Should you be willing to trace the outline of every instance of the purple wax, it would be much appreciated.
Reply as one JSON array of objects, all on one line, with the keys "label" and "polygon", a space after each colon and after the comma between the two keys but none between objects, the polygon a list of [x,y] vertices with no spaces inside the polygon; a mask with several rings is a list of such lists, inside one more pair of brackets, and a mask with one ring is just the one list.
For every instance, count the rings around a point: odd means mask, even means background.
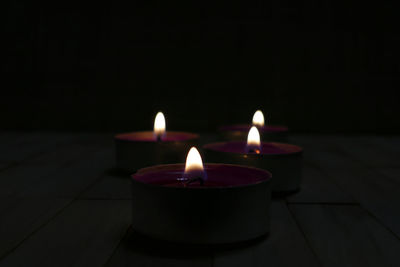
[{"label": "purple wax", "polygon": [[[114,138],[122,141],[141,142],[157,142],[157,139],[154,134],[153,131],[143,131],[139,132],[134,132],[118,134]],[[192,139],[198,138],[198,136],[199,135],[191,133],[183,132],[166,131],[166,133],[162,136],[161,141],[162,142],[179,142],[186,141]]]},{"label": "purple wax", "polygon": [[[295,145],[279,143],[271,142],[261,142],[261,150],[259,154],[264,155],[276,155],[291,154],[300,153],[303,149],[300,147]],[[244,141],[232,141],[230,142],[225,142],[213,143],[205,145],[204,149],[214,150],[214,151],[230,153],[244,154],[248,154],[246,151],[247,143]]]},{"label": "purple wax", "polygon": [[[274,133],[287,132],[288,130],[289,129],[285,126],[269,125],[266,126],[258,127],[257,127],[260,133]],[[243,124],[239,124],[237,125],[230,125],[222,126],[218,129],[221,131],[231,131],[248,132],[253,125]]]},{"label": "purple wax", "polygon": [[172,164],[170,165],[160,165],[142,169],[133,175],[132,178],[136,181],[143,183],[168,187],[178,187],[203,188],[239,187],[253,185],[268,181],[271,177],[270,173],[263,170],[250,167],[236,165],[222,164],[205,164],[204,167],[207,174],[207,178],[202,185],[198,182],[187,184],[185,180],[183,180],[185,164]]}]

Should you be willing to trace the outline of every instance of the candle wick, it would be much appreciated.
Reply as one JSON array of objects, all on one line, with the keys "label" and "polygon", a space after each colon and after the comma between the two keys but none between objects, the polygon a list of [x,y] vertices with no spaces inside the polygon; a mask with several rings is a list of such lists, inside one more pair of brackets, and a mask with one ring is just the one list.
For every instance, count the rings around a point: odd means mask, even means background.
[{"label": "candle wick", "polygon": [[156,142],[161,142],[161,135],[157,135],[156,140],[158,141]]},{"label": "candle wick", "polygon": [[260,150],[258,149],[248,149],[248,153],[259,154],[260,154]]},{"label": "candle wick", "polygon": [[189,185],[190,184],[198,181],[200,184],[201,185],[203,186],[204,185],[204,181],[203,178],[199,177],[196,177],[188,179],[185,183],[185,185]]}]

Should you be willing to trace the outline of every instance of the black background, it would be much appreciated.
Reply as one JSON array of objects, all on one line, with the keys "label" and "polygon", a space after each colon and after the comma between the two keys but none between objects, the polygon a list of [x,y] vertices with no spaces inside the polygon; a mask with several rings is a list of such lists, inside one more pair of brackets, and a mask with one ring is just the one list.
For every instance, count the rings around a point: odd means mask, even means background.
[{"label": "black background", "polygon": [[27,129],[115,131],[151,129],[156,111],[163,110],[166,116],[168,129],[212,131],[220,124],[234,122],[249,122],[254,111],[259,108],[265,111],[267,123],[287,124],[292,131],[323,132],[400,133],[398,96],[399,38],[396,18],[398,11],[390,2],[322,1],[262,1],[254,2],[216,1],[212,3],[189,1],[182,3],[138,1],[128,3],[87,3],[70,1],[46,3],[25,1],[5,1],[3,20],[3,47],[2,71],[4,75],[0,102],[1,129]]}]

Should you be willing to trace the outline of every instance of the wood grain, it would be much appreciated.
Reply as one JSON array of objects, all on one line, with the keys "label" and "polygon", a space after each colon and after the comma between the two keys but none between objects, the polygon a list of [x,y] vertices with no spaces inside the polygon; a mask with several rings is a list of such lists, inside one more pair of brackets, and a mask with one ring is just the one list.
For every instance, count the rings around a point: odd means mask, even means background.
[{"label": "wood grain", "polygon": [[[114,162],[114,150],[112,134],[72,133],[46,133],[0,132],[0,266],[208,266],[400,266],[398,254],[400,250],[400,167],[398,159],[400,152],[400,138],[383,136],[294,135],[290,142],[304,146],[304,178],[301,191],[280,200],[276,198],[271,204],[271,231],[269,237],[251,242],[219,246],[193,246],[168,243],[142,236],[129,228],[131,223],[131,186],[129,177],[113,172]],[[198,141],[202,144],[216,140],[216,134],[206,134]]]},{"label": "wood grain", "polygon": [[352,197],[338,186],[329,176],[325,174],[315,165],[308,161],[304,161],[303,174],[303,179],[301,183],[300,191],[294,194],[287,197],[287,201],[291,203],[352,203],[356,202]]},{"label": "wood grain", "polygon": [[110,173],[106,173],[91,187],[82,194],[79,198],[88,199],[131,199],[132,197],[130,175],[119,175]]},{"label": "wood grain", "polygon": [[339,266],[369,266],[373,267],[378,266],[400,266],[400,259],[398,256],[400,249],[400,241],[374,219],[370,217],[368,213],[358,206],[312,205],[302,205],[294,204],[289,206],[296,219],[305,233],[312,247],[316,252],[323,265],[328,267]]},{"label": "wood grain", "polygon": [[308,160],[319,166],[323,171],[327,175],[348,193],[375,217],[400,237],[400,202],[400,180],[388,177],[356,159],[348,155],[334,139],[319,137],[311,137],[303,136],[300,141],[308,144],[309,152],[306,156]]},{"label": "wood grain", "polygon": [[319,266],[317,259],[309,247],[301,232],[293,219],[284,202],[273,202],[271,209],[271,224],[270,235],[265,239],[260,242],[242,249],[233,249],[229,251],[215,252],[214,266],[301,266]]},{"label": "wood grain", "polygon": [[8,252],[9,252],[32,233],[38,229],[54,216],[72,200],[65,199],[26,199],[6,198],[2,198],[0,202],[0,234],[1,238],[0,245],[0,259]]},{"label": "wood grain", "polygon": [[4,259],[0,264],[0,266],[42,266],[103,266],[111,255],[128,229],[130,222],[130,202],[121,200],[80,200],[75,202],[67,208],[44,227],[30,237]]},{"label": "wood grain", "polygon": [[113,266],[120,267],[127,266],[151,266],[184,267],[188,266],[201,267],[212,267],[212,251],[208,247],[189,245],[178,244],[151,239],[145,236],[141,235],[130,229],[130,231],[122,241],[120,245],[108,262],[106,266],[110,267]]},{"label": "wood grain", "polygon": [[32,133],[19,133],[16,138],[10,137],[4,137],[8,139],[2,141],[12,140],[9,142],[5,142],[0,145],[2,153],[0,153],[0,161],[7,162],[19,162],[36,156],[41,154],[55,149],[59,146],[67,144],[71,141],[72,136],[68,134],[59,134],[47,133],[36,132]]},{"label": "wood grain", "polygon": [[62,167],[43,177],[38,181],[23,188],[18,195],[22,197],[48,197],[74,198],[94,183],[98,179],[100,178],[103,173],[113,165],[113,157],[110,155],[111,149],[107,148],[101,148],[85,155],[81,155],[79,160],[68,166]]}]

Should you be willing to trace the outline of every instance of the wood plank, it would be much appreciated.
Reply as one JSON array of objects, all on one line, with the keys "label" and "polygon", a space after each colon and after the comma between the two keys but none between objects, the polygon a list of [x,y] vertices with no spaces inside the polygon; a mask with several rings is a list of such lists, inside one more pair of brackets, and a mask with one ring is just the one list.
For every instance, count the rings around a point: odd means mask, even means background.
[{"label": "wood plank", "polygon": [[310,139],[302,137],[304,142],[309,142],[309,147],[313,147],[307,154],[307,159],[320,166],[324,173],[332,178],[335,182],[355,199],[366,209],[374,215],[382,223],[389,228],[399,237],[400,237],[400,203],[400,180],[396,179],[392,179],[360,162],[350,157],[338,144],[326,137],[314,138]]},{"label": "wood plank", "polygon": [[302,135],[299,134],[291,136],[291,140],[295,143],[302,145],[306,147],[306,151],[311,148],[317,148],[317,144],[325,147],[329,147],[329,143],[336,143],[334,144],[354,159],[374,167],[400,167],[400,163],[398,159],[400,156],[400,137],[392,136],[376,136],[372,135],[366,136],[364,135],[360,136],[322,135]]},{"label": "wood plank", "polygon": [[101,177],[101,179],[97,182],[79,197],[83,199],[132,199],[131,190],[131,181],[129,175],[119,175],[107,173]]},{"label": "wood plank", "polygon": [[44,166],[40,165],[24,164],[25,165],[13,166],[6,169],[0,173],[0,197],[11,197],[16,195],[22,191],[23,187],[28,186],[36,181],[41,179],[46,176],[51,174],[60,168],[60,165],[56,164],[51,164]]},{"label": "wood plank", "polygon": [[19,162],[24,160],[54,149],[58,146],[66,144],[71,141],[72,136],[68,134],[61,134],[47,133],[36,132],[32,133],[21,134],[14,142],[7,143],[3,147],[0,154],[0,161],[5,162]]},{"label": "wood plank", "polygon": [[147,266],[184,267],[188,266],[209,267],[213,266],[212,263],[212,252],[210,248],[206,246],[183,245],[151,239],[137,233],[130,229],[130,230],[106,265],[107,267],[114,266],[122,267],[125,266]]},{"label": "wood plank", "polygon": [[376,152],[373,156],[378,155],[373,159],[380,158],[384,162],[383,167],[400,167],[399,161],[397,160],[400,156],[400,136],[376,136],[373,138],[366,138],[366,142],[368,142],[368,145],[374,145],[376,148]]},{"label": "wood plank", "polygon": [[301,190],[295,194],[291,195],[286,198],[288,202],[293,203],[354,203],[356,202],[349,194],[344,191],[328,176],[319,170],[318,166],[313,165],[312,162],[304,161],[303,176],[303,180],[301,184]]},{"label": "wood plank", "polygon": [[[400,138],[390,137],[374,137],[368,137],[360,138],[364,145],[362,150],[358,150],[358,149],[354,147],[357,142],[353,142],[348,146],[344,146],[342,141],[339,146],[349,155],[353,158],[357,160],[362,164],[368,168],[376,171],[382,174],[388,178],[394,180],[400,181],[400,177],[399,173],[394,170],[400,169],[400,147],[399,149],[400,142]],[[336,145],[341,140],[335,140]]]},{"label": "wood plank", "polygon": [[40,163],[36,162],[27,162],[18,164],[7,169],[0,173],[0,197],[9,197],[18,195],[21,196],[28,196],[27,194],[20,195],[25,191],[34,189],[49,180],[54,180],[54,178],[67,169],[81,163],[76,161],[87,159],[91,153],[92,155],[98,151],[92,148],[84,149],[68,151],[67,156],[61,156],[66,152],[61,149],[55,151],[62,157],[54,157],[51,162],[44,162]]},{"label": "wood plank", "polygon": [[369,169],[372,169],[382,174],[388,178],[394,180],[400,180],[400,173],[395,170],[400,170],[400,138],[391,137],[366,136],[368,137],[352,138],[345,138],[345,142],[343,137],[331,139],[331,141],[338,145],[343,151],[362,165]]},{"label": "wood plank", "polygon": [[32,233],[38,229],[49,220],[53,217],[63,208],[71,202],[71,200],[63,199],[53,199],[49,200],[43,199],[26,199],[4,198],[0,200],[0,218],[1,216],[0,225],[0,258],[2,258],[5,254],[9,252]]},{"label": "wood plank", "polygon": [[369,166],[378,167],[400,167],[400,160],[398,160],[400,157],[400,138],[389,137],[369,136],[359,136],[355,137],[351,136],[336,136],[328,138],[337,145],[344,151],[348,154],[355,159],[359,160]]},{"label": "wood plank", "polygon": [[30,237],[1,261],[0,266],[27,266],[48,266],[103,266],[109,257],[110,257],[129,227],[131,221],[130,214],[131,205],[129,200],[76,200],[60,214],[51,221],[44,227]]},{"label": "wood plank", "polygon": [[19,141],[22,136],[25,136],[29,133],[17,131],[0,131],[0,147],[1,149],[5,148],[2,146],[6,146],[12,143],[14,143],[19,142]]},{"label": "wood plank", "polygon": [[400,266],[400,259],[398,256],[400,249],[400,241],[366,212],[358,206],[312,205],[303,205],[293,204],[289,206],[294,215],[307,237],[323,266],[344,266],[383,266]]},{"label": "wood plank", "polygon": [[273,202],[271,209],[271,231],[269,237],[254,245],[243,248],[233,249],[228,251],[216,252],[213,266],[301,266],[319,266],[317,259],[311,250],[288,210],[286,204],[282,202]]},{"label": "wood plank", "polygon": [[395,181],[400,181],[400,168],[394,168],[389,167],[385,168],[380,168],[376,170],[381,173],[390,179],[394,180]]},{"label": "wood plank", "polygon": [[85,145],[77,143],[72,142],[62,146],[58,146],[56,149],[43,153],[32,158],[24,161],[24,163],[37,164],[45,165],[54,163],[61,164],[68,164],[72,162],[76,161],[77,157],[80,161],[81,159],[80,155],[83,154],[93,153],[97,148],[96,146]]},{"label": "wood plank", "polygon": [[18,144],[22,142],[28,138],[32,135],[32,133],[22,132],[4,131],[6,132],[0,132],[0,151],[2,151],[0,158],[0,160],[5,158],[6,155],[5,152],[14,149]]},{"label": "wood plank", "polygon": [[70,198],[74,198],[79,194],[83,192],[103,175],[105,171],[114,165],[114,158],[110,148],[98,148],[98,150],[92,151],[89,155],[85,155],[85,157],[70,165],[59,169],[41,178],[39,181],[23,186],[18,195],[20,197],[49,197]]}]

